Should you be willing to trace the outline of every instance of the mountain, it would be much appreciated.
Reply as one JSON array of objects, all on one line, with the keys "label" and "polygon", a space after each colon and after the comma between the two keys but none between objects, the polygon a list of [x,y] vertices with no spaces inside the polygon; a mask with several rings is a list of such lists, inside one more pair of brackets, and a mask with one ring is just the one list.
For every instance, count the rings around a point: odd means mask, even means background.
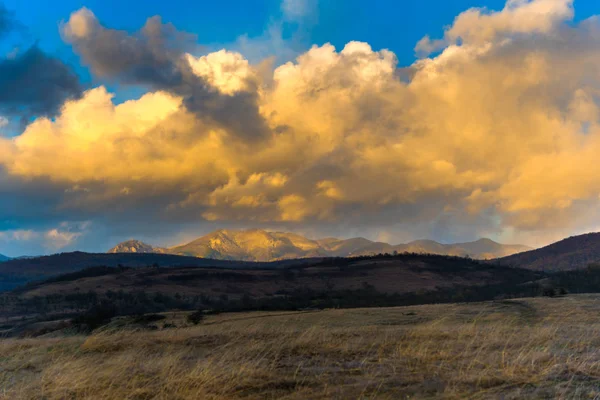
[{"label": "mountain", "polygon": [[521,245],[504,245],[485,238],[472,242],[452,244],[442,244],[432,240],[419,240],[394,246],[387,243],[375,242],[353,252],[351,256],[370,255],[381,253],[412,253],[435,254],[468,257],[476,259],[492,259],[530,250],[532,248]]},{"label": "mountain", "polygon": [[243,230],[229,230],[221,229],[206,235],[186,244],[165,249],[155,247],[133,240],[121,243],[109,251],[122,253],[135,252],[139,253],[146,252],[164,253],[224,260],[259,261],[270,261],[300,258],[366,256],[389,253],[422,253],[471,257],[477,259],[491,259],[529,250],[527,246],[499,244],[489,239],[483,239],[473,242],[454,244],[443,244],[430,240],[418,240],[406,244],[394,245],[382,242],[374,242],[364,238],[339,239],[331,238],[312,240],[297,234],[284,232],[271,232],[259,229]]},{"label": "mountain", "polygon": [[108,251],[109,254],[120,253],[151,253],[160,254],[167,253],[165,249],[153,246],[137,240],[129,240],[124,242],[120,243]]},{"label": "mountain", "polygon": [[219,259],[250,261],[267,261],[298,258],[326,257],[330,255],[317,242],[296,234],[280,232],[269,232],[262,230],[255,229],[251,230],[218,230],[184,245],[171,248],[167,251],[173,254]]},{"label": "mountain", "polygon": [[483,238],[473,242],[459,243],[451,245],[456,248],[465,249],[470,256],[471,254],[473,258],[489,259],[507,256],[523,252],[532,250],[532,248],[524,245],[507,245],[498,243],[490,239]]},{"label": "mountain", "polygon": [[8,257],[1,254],[0,255],[0,262],[2,262],[10,260],[11,258]]},{"label": "mountain", "polygon": [[591,233],[582,235],[570,237],[542,248],[500,258],[494,261],[495,263],[505,265],[542,271],[553,272],[580,269],[586,268],[589,264],[600,262],[600,233]]},{"label": "mountain", "polygon": [[327,238],[315,241],[331,256],[340,257],[345,257],[351,254],[359,249],[364,249],[374,243],[368,239],[362,238],[355,238],[344,240],[339,239],[335,238]]}]

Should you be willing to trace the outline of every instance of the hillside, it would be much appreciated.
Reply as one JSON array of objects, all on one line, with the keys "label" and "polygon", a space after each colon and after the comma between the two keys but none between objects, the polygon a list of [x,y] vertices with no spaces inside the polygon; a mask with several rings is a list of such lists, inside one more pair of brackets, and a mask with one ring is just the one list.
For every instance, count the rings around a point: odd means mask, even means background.
[{"label": "hillside", "polygon": [[525,246],[500,244],[488,239],[481,239],[474,242],[455,244],[442,244],[429,240],[415,241],[407,244],[393,245],[381,242],[374,242],[364,238],[339,239],[331,238],[312,240],[297,234],[284,232],[273,232],[257,229],[250,230],[218,230],[186,244],[166,249],[150,246],[138,241],[130,241],[119,244],[108,252],[156,252],[225,260],[270,261],[299,258],[326,257],[342,257],[400,253],[408,252],[413,253],[448,255],[486,259],[500,257],[531,249]]},{"label": "hillside", "polygon": [[10,258],[1,254],[0,255],[0,262],[2,262],[10,260]]},{"label": "hillside", "polygon": [[501,258],[494,260],[495,263],[505,265],[541,271],[553,272],[571,270],[586,268],[592,263],[600,262],[600,233],[591,233],[582,235],[570,237],[542,248]]},{"label": "hillside", "polygon": [[274,269],[301,265],[316,261],[312,258],[284,260],[266,263],[209,259],[171,254],[137,253],[119,253],[115,254],[99,253],[72,252],[38,257],[12,259],[0,264],[0,291],[8,290],[34,280],[41,280],[67,273],[71,273],[92,267],[125,267],[136,268],[152,266],[165,267],[201,267],[237,269],[242,268],[257,268]]},{"label": "hillside", "polygon": [[285,268],[265,268],[263,263],[254,268],[229,268],[223,260],[217,269],[207,260],[200,259],[206,266],[193,266],[162,268],[133,268],[122,270],[111,268],[104,270],[103,274],[92,273],[89,279],[83,271],[66,276],[60,276],[40,285],[31,286],[24,291],[28,296],[39,296],[58,293],[91,292],[105,293],[107,290],[133,292],[141,290],[169,294],[179,293],[180,295],[218,297],[225,293],[231,298],[241,298],[246,294],[254,298],[270,297],[278,293],[291,292],[308,289],[319,292],[362,289],[366,285],[383,294],[408,293],[460,286],[485,285],[503,282],[510,280],[534,279],[537,275],[529,271],[499,267],[463,258],[431,255],[400,255],[385,257],[367,257],[344,259],[324,259]]},{"label": "hillside", "polygon": [[234,262],[219,260],[210,260],[193,257],[187,257],[175,255],[144,253],[124,253],[116,254],[72,252],[39,257],[13,259],[0,263],[0,291],[8,290],[34,280],[39,280],[62,274],[74,272],[87,268],[98,266],[117,267],[121,265],[128,267],[142,267],[156,265],[165,267],[186,266],[199,266],[222,267],[226,266],[230,268],[251,267],[252,264],[241,262]]},{"label": "hillside", "polygon": [[168,268],[153,266],[135,268],[98,266],[52,277],[43,281],[32,282],[4,295],[0,292],[0,320],[15,319],[17,325],[27,325],[27,321],[76,315],[99,304],[110,304],[111,311],[119,315],[133,315],[177,309],[211,309],[223,312],[245,310],[291,310],[308,308],[369,307],[462,301],[479,301],[493,299],[499,296],[538,295],[540,291],[539,281],[547,276],[538,272],[498,266],[464,258],[433,255],[404,254],[396,256],[387,256],[310,260],[300,264],[284,265],[274,269],[271,264],[251,264],[254,268],[235,268],[240,264],[230,263],[231,267],[195,266],[172,266]]}]

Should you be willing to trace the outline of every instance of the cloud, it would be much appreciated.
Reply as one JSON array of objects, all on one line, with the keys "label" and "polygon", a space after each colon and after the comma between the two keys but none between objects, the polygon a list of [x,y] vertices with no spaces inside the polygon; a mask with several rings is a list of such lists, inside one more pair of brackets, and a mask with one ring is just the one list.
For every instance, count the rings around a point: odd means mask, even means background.
[{"label": "cloud", "polygon": [[271,18],[263,32],[257,36],[251,37],[246,34],[239,36],[229,49],[239,52],[252,62],[257,63],[263,62],[263,66],[270,67],[271,63],[280,64],[292,60],[302,53],[310,43],[310,37],[311,29],[318,20],[318,0],[283,0],[280,5],[282,15],[278,18]]},{"label": "cloud", "polygon": [[0,245],[3,244],[8,249],[10,253],[17,256],[22,254],[15,251],[22,251],[21,249],[36,247],[40,247],[50,251],[56,251],[67,248],[73,248],[83,236],[84,238],[92,224],[88,221],[80,222],[74,222],[64,221],[57,226],[46,229],[17,229],[0,231]]},{"label": "cloud", "polygon": [[450,45],[455,44],[460,40],[465,44],[481,44],[492,41],[500,42],[502,38],[509,38],[518,35],[526,35],[541,34],[546,35],[553,34],[557,27],[567,21],[572,19],[574,15],[573,0],[508,0],[503,10],[495,12],[482,8],[472,8],[462,13],[455,19],[453,24],[445,30],[444,39],[432,40],[427,36],[417,43],[416,49],[418,53],[429,54]]},{"label": "cloud", "polygon": [[159,16],[149,18],[140,31],[132,35],[124,31],[103,28],[91,10],[83,8],[72,14],[69,20],[61,25],[61,32],[65,40],[72,44],[85,63],[90,66],[95,75],[106,78],[116,77],[126,83],[139,84],[152,84],[158,87],[173,87],[181,85],[185,79],[185,72],[179,65],[182,52],[194,49],[196,38],[192,35],[177,31],[172,24],[163,24]]},{"label": "cloud", "polygon": [[34,45],[26,51],[11,58],[0,60],[0,107],[6,114],[21,115],[26,118],[33,116],[54,115],[66,99],[78,98],[82,90],[79,80],[75,73],[61,61],[48,55]]},{"label": "cloud", "polygon": [[17,230],[0,231],[0,240],[7,241],[29,241],[38,237],[38,233],[32,230],[27,230],[19,229]]},{"label": "cloud", "polygon": [[[223,50],[200,57],[162,45],[155,47],[143,30],[134,36],[101,27],[89,11],[77,11],[64,28],[84,60],[94,68],[129,82],[148,83],[153,89],[139,98],[116,105],[105,87],[90,89],[80,98],[67,101],[55,119],[39,118],[13,139],[0,139],[0,163],[13,182],[44,182],[59,215],[73,214],[84,219],[112,215],[123,221],[178,221],[219,224],[240,223],[326,230],[333,226],[360,227],[364,230],[405,231],[442,238],[493,233],[510,241],[544,230],[551,236],[594,228],[600,199],[600,168],[595,160],[600,152],[599,100],[600,88],[600,23],[596,17],[573,24],[572,2],[554,0],[512,1],[499,13],[473,9],[460,15],[446,32],[435,55],[400,69],[394,52],[374,49],[367,43],[351,42],[339,50],[329,44],[314,47],[268,73],[236,52]],[[93,50],[103,46],[118,59],[130,46],[135,57],[115,60],[116,70]],[[190,107],[189,91],[177,89],[181,86],[193,86],[212,106]],[[160,73],[167,65],[186,83]],[[399,69],[409,72],[410,79],[400,79]],[[256,136],[256,121],[262,121],[261,134]],[[146,60],[150,73],[139,75]],[[237,112],[245,103],[248,112]]]},{"label": "cloud", "polygon": [[21,25],[16,20],[13,13],[6,8],[4,4],[0,3],[0,39],[4,36],[15,29],[20,28]]},{"label": "cloud", "polygon": [[63,222],[56,228],[48,230],[44,235],[45,247],[55,251],[70,246],[76,242],[80,237],[84,235],[91,224],[89,221],[75,223],[71,222]]},{"label": "cloud", "polygon": [[[47,54],[35,44],[23,52],[19,52],[17,48],[0,60],[0,111],[9,116],[20,116],[24,122],[32,117],[54,115],[58,110],[65,100],[78,97],[82,90],[78,78],[70,67],[66,65],[60,60]],[[0,39],[3,39],[12,32],[26,33],[26,28],[14,18],[14,14],[10,11],[0,1]]]},{"label": "cloud", "polygon": [[[69,20],[61,26],[62,37],[73,45],[74,49],[97,76],[129,84],[144,85],[180,96],[188,110],[197,114],[207,123],[222,127],[241,138],[259,139],[269,134],[266,124],[259,112],[255,90],[248,91],[224,92],[215,89],[207,80],[214,78],[214,75],[206,76],[193,70],[193,65],[198,70],[200,64],[208,65],[211,61],[201,59],[194,63],[189,62],[191,55],[186,52],[196,49],[195,36],[176,30],[172,24],[163,24],[160,17],[156,16],[148,19],[145,25],[135,34],[103,27],[92,12],[85,7],[72,14]],[[249,80],[243,85],[254,86],[253,82]]]},{"label": "cloud", "polygon": [[293,20],[300,20],[309,16],[316,8],[316,1],[310,0],[283,0],[281,4],[281,8],[284,15],[286,19]]}]

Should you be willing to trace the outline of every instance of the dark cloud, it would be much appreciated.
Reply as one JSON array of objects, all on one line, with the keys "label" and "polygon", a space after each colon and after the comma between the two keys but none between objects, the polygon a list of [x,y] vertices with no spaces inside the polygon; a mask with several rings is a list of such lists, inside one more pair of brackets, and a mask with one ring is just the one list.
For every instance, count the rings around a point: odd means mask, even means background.
[{"label": "dark cloud", "polygon": [[181,53],[194,49],[196,39],[194,35],[178,32],[172,24],[163,24],[158,16],[150,18],[139,32],[132,35],[125,31],[107,29],[101,26],[91,12],[83,9],[72,16],[71,20],[63,26],[63,36],[74,48],[95,75],[105,78],[114,78],[129,84],[147,84],[159,87],[178,87],[184,83],[186,72],[180,62]]},{"label": "dark cloud", "polygon": [[15,19],[14,14],[5,7],[4,4],[0,3],[0,39],[6,35],[13,30],[22,28],[21,24]]},{"label": "dark cloud", "polygon": [[75,72],[61,61],[46,54],[36,44],[26,51],[13,58],[4,59],[0,61],[0,107],[5,113],[21,115],[26,118],[31,116],[48,115],[54,114],[67,99],[79,97],[82,91],[81,85]]},{"label": "dark cloud", "polygon": [[96,76],[121,82],[127,84],[148,86],[156,90],[163,90],[183,97],[187,108],[205,121],[214,123],[240,138],[255,139],[267,136],[269,131],[266,123],[259,113],[258,101],[256,90],[231,94],[223,94],[211,88],[205,80],[193,73],[191,66],[185,58],[185,53],[197,49],[196,36],[178,31],[171,23],[163,24],[159,16],[149,18],[140,31],[130,34],[125,31],[109,29],[102,26],[91,11],[84,8],[72,14],[70,20],[62,26],[62,32],[64,39],[69,42]]},{"label": "dark cloud", "polygon": [[[54,115],[66,99],[79,97],[82,91],[79,79],[72,69],[60,60],[47,54],[35,44],[25,51],[5,58],[0,59],[0,112],[7,115],[20,116],[25,123],[30,117]],[[26,36],[26,29],[20,22],[16,20],[13,13],[0,2],[0,39],[3,39],[12,32],[17,32]]]}]

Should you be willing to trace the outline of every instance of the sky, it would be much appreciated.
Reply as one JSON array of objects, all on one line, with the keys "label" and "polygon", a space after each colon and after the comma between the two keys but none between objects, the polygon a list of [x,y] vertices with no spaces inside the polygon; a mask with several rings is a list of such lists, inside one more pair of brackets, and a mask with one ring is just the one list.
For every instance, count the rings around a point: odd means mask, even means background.
[{"label": "sky", "polygon": [[421,1],[291,0],[199,2],[182,1],[84,1],[0,0],[0,253],[10,256],[46,254],[73,250],[104,251],[123,240],[135,238],[160,246],[176,245],[219,228],[259,228],[297,232],[313,238],[358,236],[394,243],[426,238],[448,243],[487,237],[503,242],[541,246],[564,237],[600,229],[600,173],[600,127],[599,123],[600,75],[600,8],[594,0]]}]

